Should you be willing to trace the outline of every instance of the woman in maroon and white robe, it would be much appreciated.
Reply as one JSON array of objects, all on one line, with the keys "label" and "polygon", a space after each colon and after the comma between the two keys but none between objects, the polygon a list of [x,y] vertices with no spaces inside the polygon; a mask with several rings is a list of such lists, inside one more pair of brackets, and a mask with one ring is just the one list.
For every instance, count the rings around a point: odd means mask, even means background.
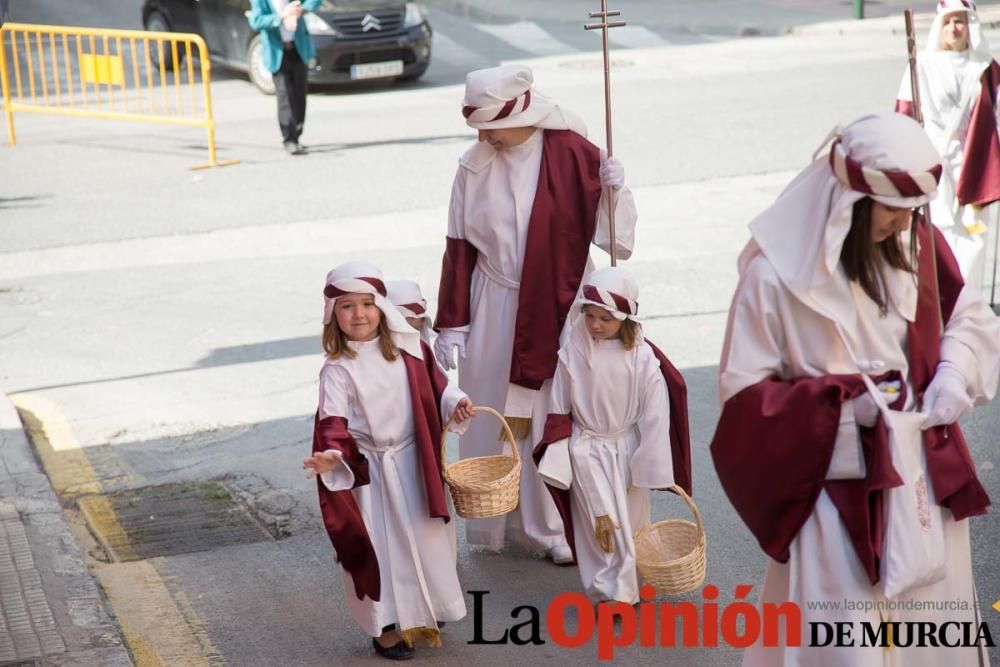
[{"label": "woman in maroon and white robe", "polygon": [[[1000,109],[1000,65],[992,56],[973,0],[940,0],[924,49],[917,59],[921,105],[925,129],[943,159],[944,168],[937,196],[931,203],[931,221],[942,230],[958,261],[965,281],[980,289],[993,275],[986,276],[987,243],[997,244],[997,219],[1000,210],[1000,135],[997,128]],[[902,80],[896,107],[899,112],[914,115],[910,76],[908,68]]]},{"label": "woman in maroon and white robe", "polygon": [[[459,384],[477,404],[488,405],[508,416],[531,421],[531,433],[519,441],[523,462],[519,508],[507,516],[466,521],[468,542],[500,549],[508,532],[528,546],[547,550],[555,562],[572,562],[558,513],[530,461],[533,444],[540,439],[547,410],[547,388],[554,373],[562,329],[583,277],[592,270],[588,252],[593,242],[606,251],[610,248],[606,199],[609,189],[615,188],[617,256],[625,259],[631,254],[636,214],[620,162],[613,158],[602,161],[599,149],[587,140],[585,126],[577,117],[534,91],[530,69],[519,64],[471,72],[467,77],[464,112],[468,125],[479,130],[479,141],[461,157],[452,190],[447,239],[438,299],[436,357],[446,369],[454,368],[457,349]],[[485,420],[474,422],[460,442],[461,458],[498,454],[500,450],[496,426]]]},{"label": "woman in maroon and white robe", "polygon": [[[862,621],[878,626],[881,621],[976,622],[978,615],[972,569],[968,517],[984,513],[989,501],[956,421],[975,405],[992,400],[1000,373],[1000,321],[985,304],[980,291],[963,284],[956,262],[940,234],[921,220],[912,236],[902,234],[911,224],[911,211],[932,196],[940,173],[939,156],[917,123],[899,113],[865,117],[844,130],[827,154],[805,169],[750,226],[752,238],[739,259],[740,279],[730,311],[719,375],[723,411],[711,448],[717,473],[732,503],[771,560],[759,598],[760,603],[798,602],[803,622],[802,647],[763,648],[759,643],[746,650],[744,666],[811,665],[858,667],[978,665],[977,648],[809,647],[809,622],[849,622],[860,637]],[[886,607],[886,534],[901,524],[888,522],[886,494],[896,490],[936,502],[947,560],[927,583],[895,594],[894,608]],[[926,485],[903,483],[889,438],[896,410],[910,414],[911,436],[926,452]],[[910,601],[962,601],[965,610],[907,610]],[[869,393],[861,373],[869,373],[878,394]]]},{"label": "woman in maroon and white robe", "polygon": [[[380,270],[365,262],[348,262],[329,272],[325,290],[324,345],[328,355],[320,373],[319,402],[311,456],[304,465],[319,477],[319,497],[324,523],[344,571],[347,607],[354,619],[374,640],[391,635],[392,641],[375,646],[379,652],[407,653],[416,639],[439,645],[438,623],[464,618],[466,608],[456,569],[455,529],[450,517],[441,474],[439,440],[443,423],[454,415],[458,423],[469,419],[471,404],[465,394],[452,385],[436,365],[428,347],[387,298]],[[339,309],[356,306],[364,312],[346,312],[347,321]]]}]

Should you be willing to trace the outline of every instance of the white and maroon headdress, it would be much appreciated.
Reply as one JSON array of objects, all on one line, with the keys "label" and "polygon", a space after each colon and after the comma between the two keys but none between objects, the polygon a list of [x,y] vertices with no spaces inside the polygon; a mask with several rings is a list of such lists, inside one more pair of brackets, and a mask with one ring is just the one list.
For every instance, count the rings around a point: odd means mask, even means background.
[{"label": "white and maroon headdress", "polygon": [[389,300],[405,318],[421,318],[421,325],[420,332],[425,341],[429,339],[429,332],[432,326],[432,319],[426,307],[426,301],[423,297],[418,283],[411,280],[393,280],[386,283]]},{"label": "white and maroon headdress", "polygon": [[977,59],[984,57],[992,58],[987,40],[983,34],[976,4],[971,0],[938,0],[936,8],[936,15],[932,23],[925,46],[926,51],[932,52],[941,50],[941,40],[943,17],[948,14],[959,11],[966,11],[968,24],[969,49],[970,55]]},{"label": "white and maroon headdress", "polygon": [[398,348],[417,358],[422,358],[419,333],[414,330],[387,297],[387,290],[382,273],[375,265],[364,261],[349,261],[338,266],[328,273],[324,290],[324,306],[323,325],[329,324],[333,317],[334,306],[338,298],[348,294],[360,293],[373,295],[376,306],[380,309],[392,336],[393,343]]},{"label": "white and maroon headdress", "polygon": [[594,305],[605,309],[619,321],[629,319],[638,323],[638,285],[632,273],[623,267],[605,267],[594,271],[586,277],[576,304],[578,309],[586,305]]},{"label": "white and maroon headdress", "polygon": [[580,118],[555,104],[550,99],[534,91],[532,71],[526,65],[511,64],[469,72],[466,77],[465,92],[462,108],[462,113],[469,127],[479,130],[534,126],[544,129],[570,129],[586,137],[586,127]]},{"label": "white and maroon headdress", "polygon": [[[857,316],[850,287],[838,274],[841,250],[851,226],[854,203],[867,196],[892,207],[916,207],[925,203],[934,195],[941,159],[924,130],[916,121],[902,114],[885,113],[863,117],[842,130],[834,130],[835,141],[828,155],[820,156],[791,182],[773,204],[750,223],[751,239],[741,255],[739,264],[742,275],[755,255],[763,253],[783,283],[802,301],[822,314],[838,321],[852,334]],[[884,274],[891,301],[903,316],[912,320],[916,306],[916,286],[911,274],[888,268]]]}]

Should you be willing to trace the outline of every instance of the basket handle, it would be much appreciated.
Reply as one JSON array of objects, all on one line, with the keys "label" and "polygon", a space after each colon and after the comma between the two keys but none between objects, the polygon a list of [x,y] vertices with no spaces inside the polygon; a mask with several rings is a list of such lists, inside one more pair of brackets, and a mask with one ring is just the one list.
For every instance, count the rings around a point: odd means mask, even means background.
[{"label": "basket handle", "polygon": [[674,492],[682,498],[688,506],[694,516],[699,537],[699,541],[704,543],[706,538],[703,522],[699,509],[689,495],[678,485],[674,484],[668,489]]},{"label": "basket handle", "polygon": [[[501,424],[504,437],[510,447],[514,458],[519,466],[521,462],[516,441],[504,417],[499,412],[488,406],[472,406],[473,416],[481,412],[488,413],[494,416]],[[442,473],[445,478],[448,479],[447,466],[447,460],[445,448],[448,430],[448,427],[452,425],[453,420],[449,419],[442,430],[441,441],[441,461]]]}]

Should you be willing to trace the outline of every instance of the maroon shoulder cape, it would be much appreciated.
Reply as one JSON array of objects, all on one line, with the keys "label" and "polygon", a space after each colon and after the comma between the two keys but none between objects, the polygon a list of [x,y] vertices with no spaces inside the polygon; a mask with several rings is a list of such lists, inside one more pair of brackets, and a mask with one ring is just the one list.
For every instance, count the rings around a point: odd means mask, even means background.
[{"label": "maroon shoulder cape", "polygon": [[[811,513],[821,491],[825,489],[838,510],[851,539],[853,547],[872,584],[878,582],[884,521],[881,491],[903,483],[891,463],[887,430],[880,416],[875,428],[859,428],[867,470],[864,480],[825,480],[836,438],[842,403],[866,391],[860,374],[786,379],[772,377],[742,390],[725,403],[710,449],[720,481],[735,509],[768,555],[779,562],[788,561],[790,545]],[[945,320],[949,319],[963,285],[957,263],[940,231],[934,228],[938,272],[935,282],[927,224],[922,222],[917,230],[921,244],[919,262],[919,293],[916,320],[908,325],[908,352],[911,384],[921,399],[939,361],[940,341],[938,302]],[[990,500],[979,481],[959,425],[955,424],[925,430],[924,440],[931,480],[939,505],[950,508],[956,520],[985,512]],[[900,407],[905,399],[902,395],[893,406]]]},{"label": "maroon shoulder cape", "polygon": [[[691,496],[693,491],[686,383],[682,375],[657,346],[646,338],[659,363],[661,372],[666,382],[670,415],[670,428],[669,435],[675,483]],[[568,414],[548,414],[542,438],[533,451],[533,459],[537,467],[549,446],[570,437],[572,430],[572,416]],[[546,485],[562,518],[567,541],[575,557],[576,553],[569,491]]]},{"label": "maroon shoulder cape", "polygon": [[[972,112],[966,138],[963,165],[956,188],[956,193],[959,204],[985,206],[1000,199],[1000,140],[995,113],[997,105],[997,89],[1000,84],[1000,64],[995,59],[984,72],[981,78],[982,89]],[[914,117],[913,102],[908,100],[897,100],[895,111]]]},{"label": "maroon shoulder cape", "polygon": [[[601,191],[599,174],[600,156],[599,149],[579,134],[568,130],[545,130],[539,178],[530,219],[519,296],[509,381],[536,390],[555,374],[560,332],[581,283],[596,227],[596,217]],[[479,252],[469,241],[448,237],[443,261],[435,329],[467,326],[471,319],[471,277]]]},{"label": "maroon shoulder cape", "polygon": [[[422,341],[423,360],[401,353],[406,369],[413,410],[415,437],[428,502],[429,516],[450,521],[440,468],[439,438],[442,430],[439,407],[448,380],[437,366],[428,346]],[[376,601],[380,600],[380,578],[377,558],[358,506],[350,490],[330,492],[317,477],[320,508],[326,530],[342,567],[351,574],[358,599],[369,598]],[[341,453],[344,461],[355,475],[355,488],[369,483],[368,462],[349,433],[347,419],[341,416],[330,416],[320,420],[318,412],[314,421],[313,452],[335,449]]]}]

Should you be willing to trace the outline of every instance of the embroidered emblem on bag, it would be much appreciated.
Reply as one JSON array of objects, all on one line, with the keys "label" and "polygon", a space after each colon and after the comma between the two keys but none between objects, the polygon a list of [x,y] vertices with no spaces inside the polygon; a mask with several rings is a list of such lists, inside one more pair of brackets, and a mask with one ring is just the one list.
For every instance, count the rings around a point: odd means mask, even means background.
[{"label": "embroidered emblem on bag", "polygon": [[916,482],[916,488],[917,512],[919,524],[923,530],[929,531],[931,527],[929,501],[925,476],[921,475]]}]

